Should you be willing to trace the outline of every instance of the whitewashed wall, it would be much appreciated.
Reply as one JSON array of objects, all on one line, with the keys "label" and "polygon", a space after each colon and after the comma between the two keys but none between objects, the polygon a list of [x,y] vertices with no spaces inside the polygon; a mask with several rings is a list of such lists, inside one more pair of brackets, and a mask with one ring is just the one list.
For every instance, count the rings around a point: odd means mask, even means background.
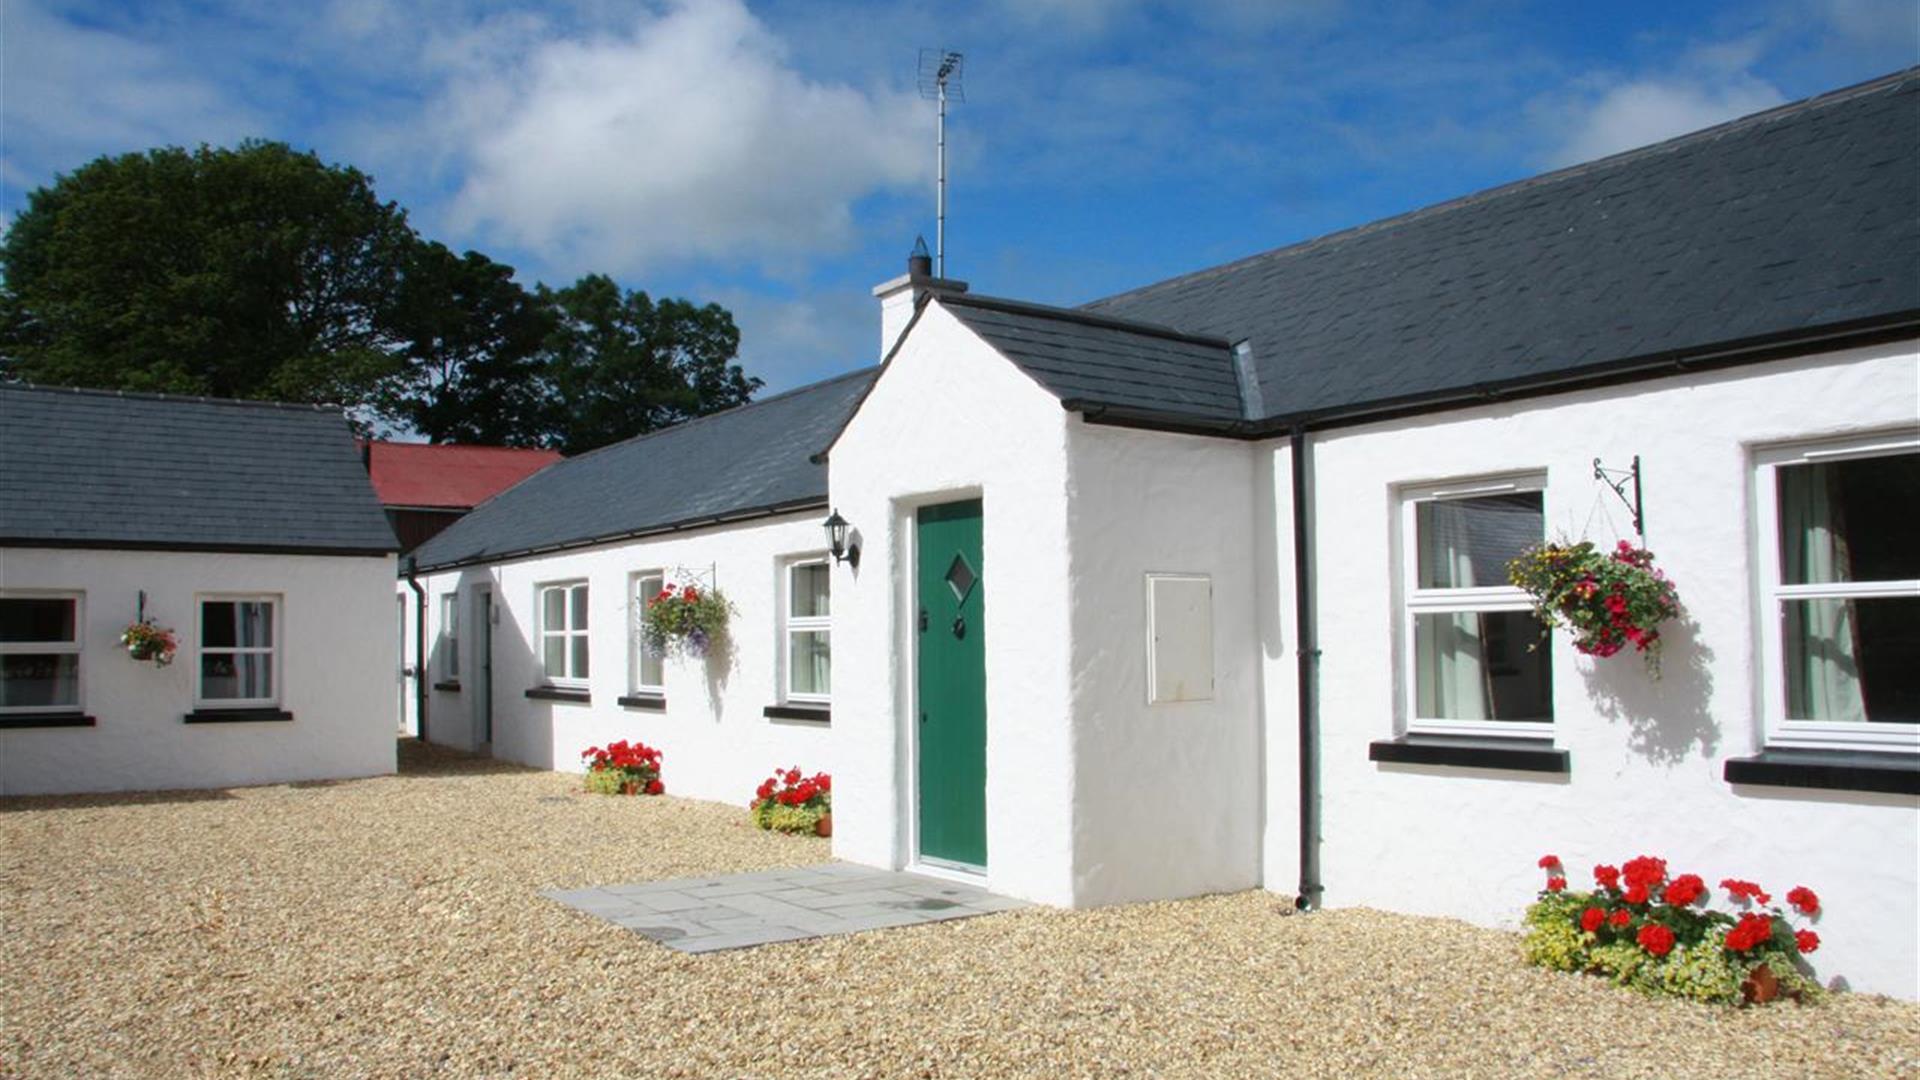
[{"label": "whitewashed wall", "polygon": [[[545,768],[581,772],[583,749],[617,740],[638,740],[663,751],[663,781],[673,794],[745,805],[757,784],[777,766],[836,772],[829,727],[816,722],[769,719],[762,710],[777,703],[778,608],[783,560],[824,551],[823,510],[747,522],[419,577],[427,593],[429,684],[444,679],[440,662],[440,596],[458,586],[469,625],[473,588],[492,587],[498,623],[493,627],[493,756]],[[732,653],[704,661],[670,657],[664,664],[665,712],[621,706],[616,699],[630,693],[630,578],[636,571],[683,568],[706,573],[717,568],[718,585],[738,610],[730,622]],[[590,704],[531,699],[524,692],[545,683],[535,648],[537,587],[543,583],[586,579],[590,587]],[[429,690],[428,740],[468,750],[475,746],[478,730],[478,628],[463,624],[460,691]],[[838,624],[833,637],[835,690],[844,686]],[[839,610],[841,581],[836,580],[833,604]],[[841,710],[837,700],[831,709],[838,724]]]},{"label": "whitewashed wall", "polygon": [[987,886],[1002,893],[1062,905],[1074,903],[1075,828],[1071,725],[1070,582],[1067,535],[1066,413],[1054,399],[934,303],[927,308],[832,450],[830,488],[840,513],[859,530],[864,549],[859,571],[839,568],[834,583],[837,611],[835,739],[840,771],[836,776],[835,854],[880,867],[909,865],[915,856],[912,635],[914,511],[922,505],[975,497],[983,501],[983,566],[987,684]]},{"label": "whitewashed wall", "polygon": [[[0,552],[0,587],[84,592],[80,709],[98,720],[94,727],[0,730],[0,795],[225,787],[289,781],[357,777],[394,772],[397,696],[393,557],[341,557],[12,548]],[[279,595],[281,706],[295,716],[291,722],[185,724],[182,717],[193,709],[198,593],[257,592]],[[147,592],[147,612],[158,624],[175,629],[181,647],[174,663],[164,669],[129,658],[117,637],[136,616],[139,591]]]},{"label": "whitewashed wall", "polygon": [[[1730,785],[1721,778],[1724,760],[1760,750],[1753,519],[1749,446],[1913,424],[1920,401],[1920,361],[1911,342],[1471,409],[1315,436],[1324,829],[1323,874],[1329,906],[1365,905],[1513,927],[1542,879],[1534,860],[1548,851],[1559,855],[1583,887],[1592,865],[1652,853],[1715,883],[1726,876],[1751,877],[1779,895],[1797,883],[1816,888],[1827,906],[1816,970],[1864,989],[1920,997],[1920,799],[1905,796]],[[1636,453],[1642,456],[1648,545],[1675,580],[1697,630],[1668,632],[1664,679],[1653,683],[1631,655],[1598,661],[1579,656],[1562,633],[1552,643],[1556,743],[1571,754],[1571,773],[1563,776],[1371,763],[1367,745],[1398,731],[1394,530],[1395,486],[1522,470],[1546,472],[1546,529],[1612,544],[1601,515],[1583,532],[1598,498],[1624,531],[1629,517],[1591,477],[1593,457],[1623,468]],[[1270,694],[1270,745],[1292,738],[1294,715]],[[1269,813],[1270,846],[1289,835],[1281,814]]]},{"label": "whitewashed wall", "polygon": [[[1260,688],[1263,639],[1256,582],[1255,453],[1247,443],[1090,425],[1075,417],[1068,425],[1072,704],[1075,841],[1073,901],[1082,905],[1168,898],[1248,888],[1260,884],[1263,756]],[[1148,703],[1148,623],[1146,574],[1207,574],[1212,584],[1213,689],[1210,700]],[[1287,792],[1294,790],[1291,774],[1276,778]]]}]

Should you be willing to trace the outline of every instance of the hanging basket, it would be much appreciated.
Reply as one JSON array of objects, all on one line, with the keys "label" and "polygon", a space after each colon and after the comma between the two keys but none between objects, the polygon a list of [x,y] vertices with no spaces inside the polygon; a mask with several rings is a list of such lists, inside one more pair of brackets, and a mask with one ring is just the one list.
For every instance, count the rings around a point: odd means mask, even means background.
[{"label": "hanging basket", "polygon": [[707,656],[715,643],[724,640],[734,605],[715,587],[702,588],[694,584],[668,585],[647,601],[643,637],[645,646],[657,655],[679,654],[702,658]]},{"label": "hanging basket", "polygon": [[1614,656],[1630,646],[1643,656],[1650,672],[1658,678],[1662,623],[1681,615],[1675,584],[1653,565],[1653,553],[1622,539],[1611,553],[1603,554],[1590,542],[1552,542],[1530,548],[1508,565],[1510,581],[1530,595],[1536,614],[1543,623],[1565,627],[1573,636],[1575,646],[1581,653],[1603,658]]},{"label": "hanging basket", "polygon": [[137,661],[154,663],[156,667],[164,667],[171,663],[177,650],[177,642],[174,630],[157,626],[149,619],[142,619],[129,625],[120,636],[120,642],[127,650],[130,657]]}]

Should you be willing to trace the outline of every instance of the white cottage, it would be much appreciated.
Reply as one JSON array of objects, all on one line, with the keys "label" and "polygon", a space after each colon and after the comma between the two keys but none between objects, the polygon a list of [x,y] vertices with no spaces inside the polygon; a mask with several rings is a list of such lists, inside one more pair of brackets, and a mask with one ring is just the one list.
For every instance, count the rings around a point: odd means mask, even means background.
[{"label": "white cottage", "polygon": [[[832,501],[866,537],[862,566],[837,572],[836,854],[861,862],[978,874],[989,888],[1052,904],[1090,905],[1263,885],[1315,905],[1363,905],[1512,926],[1542,880],[1535,859],[1556,852],[1585,885],[1587,867],[1650,852],[1703,875],[1816,886],[1830,911],[1818,968],[1862,988],[1920,997],[1920,247],[1920,72],[1911,71],[1660,144],[1065,310],[980,297],[918,271],[883,288],[884,370],[829,451]],[[1530,541],[1639,539],[1628,502],[1685,603],[1656,682],[1633,656],[1582,657],[1562,632],[1545,641],[1504,565]]]},{"label": "white cottage", "polygon": [[[553,466],[423,547],[414,581],[438,650],[427,735],[564,768],[589,744],[633,736],[666,749],[668,786],[679,793],[737,801],[775,763],[835,772],[835,854],[857,862],[964,876],[1035,902],[1083,906],[1265,886],[1310,906],[1361,904],[1511,927],[1541,882],[1536,858],[1553,851],[1576,871],[1650,852],[1701,875],[1815,886],[1827,901],[1819,970],[1861,988],[1920,998],[1920,191],[1920,69],[1676,139],[1069,309],[978,296],[917,260],[880,295],[883,365]],[[1528,542],[1643,539],[1678,583],[1686,618],[1669,626],[1661,680],[1629,655],[1597,660],[1540,631],[1503,567]],[[719,663],[654,665],[632,647],[639,594],[687,573],[735,596],[734,652]],[[819,524],[832,508],[860,557],[829,561]]]},{"label": "white cottage", "polygon": [[[482,505],[416,550],[402,567],[409,665],[423,676],[409,705],[412,725],[425,739],[542,767],[579,770],[584,748],[636,739],[663,751],[665,784],[676,794],[743,804],[774,767],[831,768],[828,736],[837,688],[832,669],[835,629],[823,519],[827,516],[826,469],[809,458],[830,438],[874,376],[864,370],[555,463]],[[652,655],[642,644],[647,601],[668,585],[720,591],[735,608],[729,631],[705,657]]]},{"label": "white cottage", "polygon": [[[216,787],[384,774],[395,769],[392,589],[396,546],[340,409],[0,385],[0,674],[0,795]],[[135,659],[121,643],[122,632],[143,618],[174,635],[173,663]]]}]

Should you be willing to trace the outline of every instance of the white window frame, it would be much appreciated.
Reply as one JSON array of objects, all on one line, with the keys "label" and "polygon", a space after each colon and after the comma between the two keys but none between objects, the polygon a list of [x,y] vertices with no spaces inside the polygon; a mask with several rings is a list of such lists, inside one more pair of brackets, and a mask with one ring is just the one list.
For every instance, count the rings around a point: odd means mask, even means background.
[{"label": "white window frame", "polygon": [[[666,585],[666,574],[663,568],[635,571],[629,578],[628,594],[632,609],[629,630],[629,687],[636,694],[664,694],[665,656],[656,658],[660,664],[660,679],[656,682],[650,683],[645,680],[644,663],[646,652],[644,633],[647,620],[647,605]],[[650,589],[642,587],[649,581],[654,583]]]},{"label": "white window frame", "polygon": [[27,715],[69,713],[82,710],[85,696],[85,659],[83,654],[85,601],[83,592],[66,590],[0,590],[0,599],[71,600],[74,605],[74,639],[70,642],[0,642],[0,655],[75,655],[76,675],[75,701],[71,704],[36,706],[0,706],[0,715]]},{"label": "white window frame", "polygon": [[[535,586],[536,662],[546,684],[556,687],[585,689],[589,684],[589,678],[571,674],[573,654],[571,639],[576,637],[586,639],[589,673],[592,667],[591,620],[591,590],[589,581],[585,577],[541,583]],[[566,643],[563,652],[569,672],[567,676],[554,676],[546,673],[544,660],[548,638],[561,638]],[[546,593],[559,589],[565,597],[562,612],[562,627],[553,628],[546,625]],[[587,627],[579,629],[571,628],[575,606],[574,592],[576,588],[586,588]]]},{"label": "white window frame", "polygon": [[1782,583],[1777,469],[1784,465],[1811,464],[1838,459],[1890,456],[1920,451],[1920,430],[1756,448],[1752,453],[1756,534],[1755,565],[1758,587],[1757,618],[1760,694],[1765,744],[1774,748],[1855,749],[1920,753],[1920,725],[1787,719],[1783,650],[1783,602],[1798,599],[1855,599],[1920,596],[1920,579],[1790,585]]},{"label": "white window frame", "polygon": [[461,676],[460,657],[460,594],[458,590],[440,594],[440,671],[443,681],[458,682]]},{"label": "white window frame", "polygon": [[[282,628],[284,603],[283,595],[268,593],[220,593],[196,593],[193,605],[195,636],[194,660],[192,673],[194,702],[197,708],[214,709],[267,707],[280,705],[284,691],[281,653],[284,643]],[[210,652],[225,655],[267,655],[269,659],[268,671],[273,693],[269,696],[249,698],[209,698],[204,695],[202,658]],[[270,636],[272,644],[268,646],[222,646],[209,649],[205,643],[204,607],[205,603],[266,603],[271,605]]]},{"label": "white window frame", "polygon": [[824,694],[796,692],[792,688],[792,638],[795,633],[825,633],[830,651],[832,646],[832,616],[793,616],[793,571],[802,566],[823,565],[829,568],[829,613],[832,609],[831,559],[826,552],[818,552],[784,559],[780,561],[778,665],[782,702],[798,705],[831,705],[831,693]]},{"label": "white window frame", "polygon": [[[1542,524],[1544,541],[1546,473],[1529,473],[1402,487],[1399,491],[1401,609],[1399,615],[1401,658],[1401,707],[1407,733],[1463,736],[1550,739],[1556,734],[1554,722],[1456,720],[1418,716],[1418,654],[1414,643],[1417,615],[1520,611],[1529,613],[1534,606],[1526,591],[1511,585],[1440,589],[1418,588],[1419,555],[1418,506],[1423,503],[1537,491],[1543,496]],[[1552,636],[1540,638],[1535,647],[1546,652],[1548,666],[1552,666]]]}]

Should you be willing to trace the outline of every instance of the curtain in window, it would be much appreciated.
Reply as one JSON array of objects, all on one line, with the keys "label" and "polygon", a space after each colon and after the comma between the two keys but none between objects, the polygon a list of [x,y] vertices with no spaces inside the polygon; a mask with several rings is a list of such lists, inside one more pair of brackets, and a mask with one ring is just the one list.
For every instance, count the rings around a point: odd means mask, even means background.
[{"label": "curtain in window", "polygon": [[[1488,720],[1490,698],[1478,613],[1417,615],[1415,631],[1418,712],[1421,717],[1467,720]],[[1431,502],[1419,507],[1426,519],[1419,530],[1420,562],[1428,586],[1462,588],[1477,585],[1472,556],[1472,502]]]},{"label": "curtain in window", "polygon": [[[1784,646],[1789,718],[1858,722],[1868,719],[1858,665],[1857,616],[1855,601],[1844,599],[1785,600]],[[1844,501],[1838,489],[1839,470],[1825,465],[1785,467],[1778,470],[1783,581],[1789,585],[1852,581],[1851,560],[1845,533]]]}]

